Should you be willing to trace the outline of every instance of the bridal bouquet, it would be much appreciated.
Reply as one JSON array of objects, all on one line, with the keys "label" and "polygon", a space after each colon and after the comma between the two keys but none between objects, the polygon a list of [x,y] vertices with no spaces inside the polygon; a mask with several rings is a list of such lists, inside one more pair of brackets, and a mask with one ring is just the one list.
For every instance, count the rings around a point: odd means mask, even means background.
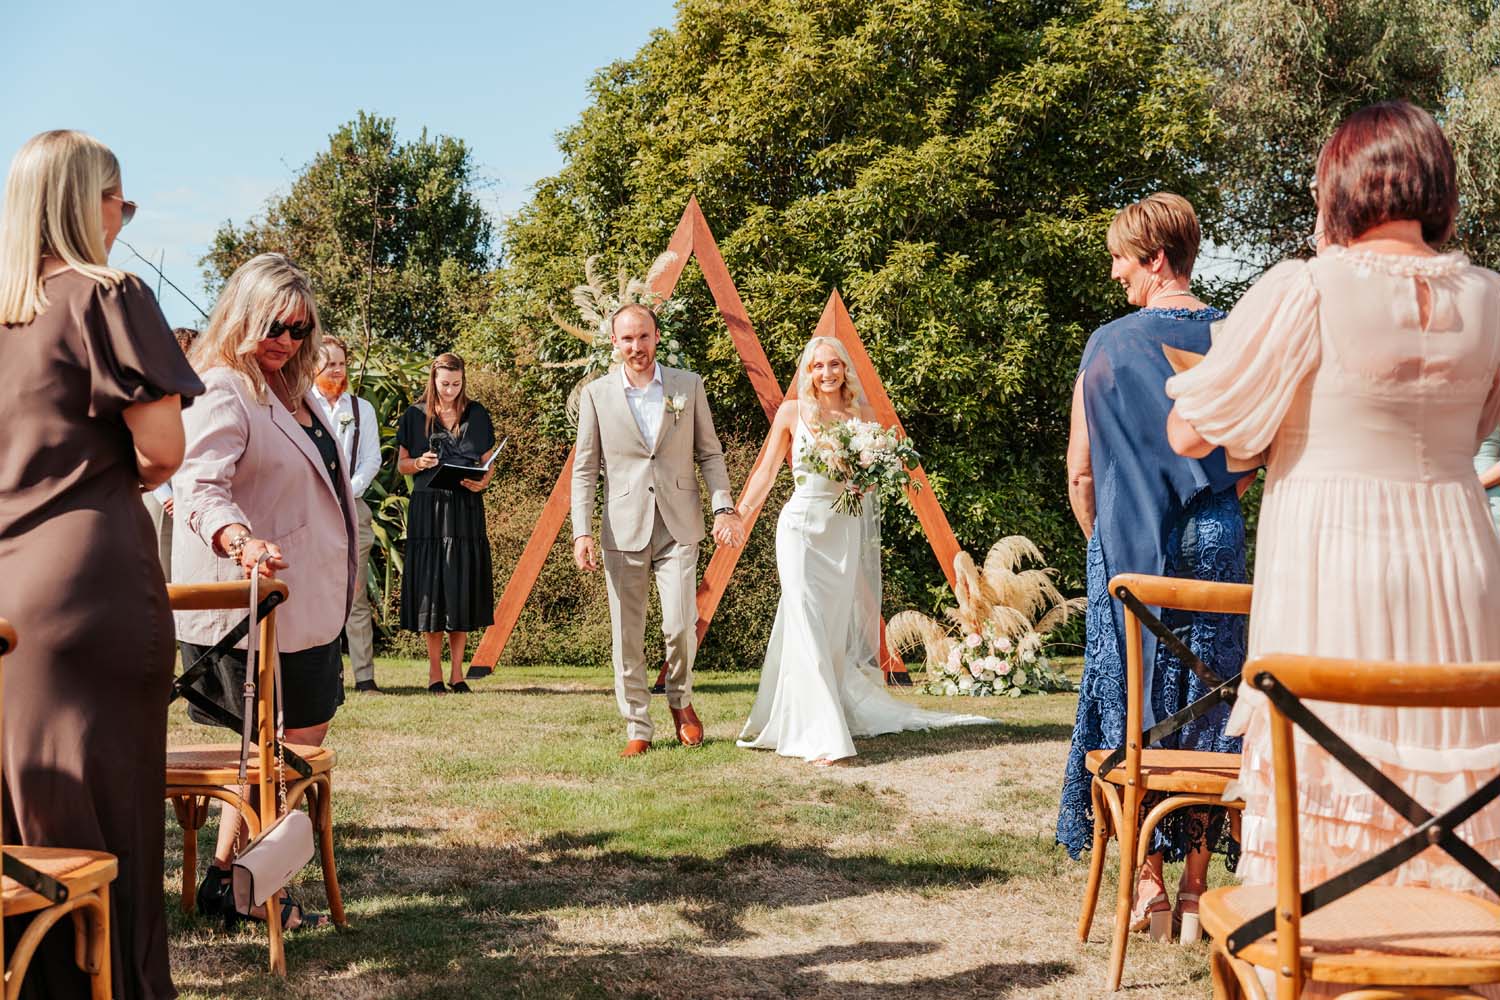
[{"label": "bridal bouquet", "polygon": [[[920,457],[913,445],[895,429],[887,429],[877,422],[851,419],[821,426],[800,455],[800,464],[812,472],[843,485],[843,490],[833,504],[834,511],[852,516],[859,516],[864,494],[871,491],[893,493],[907,488],[912,482],[911,469],[918,464]],[[799,486],[806,476],[798,476]]]}]

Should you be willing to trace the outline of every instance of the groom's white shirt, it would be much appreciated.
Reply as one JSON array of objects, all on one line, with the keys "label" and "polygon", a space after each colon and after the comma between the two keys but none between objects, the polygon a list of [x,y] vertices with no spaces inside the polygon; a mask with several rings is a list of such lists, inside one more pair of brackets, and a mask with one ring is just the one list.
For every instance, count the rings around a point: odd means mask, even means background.
[{"label": "groom's white shirt", "polygon": [[644,441],[655,442],[658,438],[665,407],[664,386],[661,366],[658,362],[654,367],[652,380],[645,388],[636,388],[630,381],[626,366],[622,364],[620,369],[626,400]]}]

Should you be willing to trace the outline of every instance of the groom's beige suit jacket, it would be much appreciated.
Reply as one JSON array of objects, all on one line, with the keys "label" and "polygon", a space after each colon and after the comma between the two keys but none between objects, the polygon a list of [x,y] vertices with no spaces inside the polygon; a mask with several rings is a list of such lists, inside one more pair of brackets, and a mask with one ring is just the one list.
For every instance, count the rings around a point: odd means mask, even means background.
[{"label": "groom's beige suit jacket", "polygon": [[[600,543],[604,549],[631,552],[649,547],[657,512],[676,542],[697,545],[705,536],[705,521],[695,464],[711,492],[711,510],[734,506],[722,448],[713,425],[702,378],[692,372],[661,366],[665,405],[656,441],[645,442],[626,400],[622,373],[615,369],[587,385],[581,394],[571,493],[571,513],[574,537],[593,534],[591,524],[600,474],[606,478]],[[674,412],[674,399],[681,403],[681,412]]]}]

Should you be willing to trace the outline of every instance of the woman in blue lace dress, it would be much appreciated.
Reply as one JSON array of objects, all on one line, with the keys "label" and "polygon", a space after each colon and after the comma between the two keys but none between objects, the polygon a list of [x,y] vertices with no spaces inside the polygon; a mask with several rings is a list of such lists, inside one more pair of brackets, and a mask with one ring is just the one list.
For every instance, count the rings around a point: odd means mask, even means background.
[{"label": "woman in blue lace dress", "polygon": [[[1122,210],[1107,232],[1113,278],[1123,286],[1129,303],[1143,308],[1095,331],[1085,349],[1075,388],[1068,455],[1070,503],[1088,542],[1085,664],[1057,826],[1057,839],[1074,858],[1091,844],[1093,821],[1086,753],[1123,746],[1126,719],[1123,609],[1107,592],[1113,575],[1129,572],[1238,583],[1246,581],[1245,532],[1236,485],[1242,474],[1229,472],[1222,450],[1199,460],[1185,460],[1171,451],[1165,432],[1170,404],[1163,387],[1173,371],[1163,345],[1202,355],[1210,345],[1210,324],[1224,314],[1199,302],[1187,288],[1200,237],[1193,206],[1179,196],[1160,192]],[[1175,915],[1196,911],[1211,852],[1219,849],[1235,861],[1222,810],[1181,810],[1170,815],[1157,829],[1137,888],[1132,929],[1147,927],[1151,913],[1170,910],[1162,875],[1163,860],[1186,860]],[[1239,673],[1246,653],[1246,620],[1242,617],[1166,611],[1160,617],[1221,678]],[[1143,644],[1146,728],[1207,693],[1198,677],[1145,630]],[[1238,752],[1240,740],[1222,735],[1229,709],[1223,705],[1162,742],[1169,749]]]}]

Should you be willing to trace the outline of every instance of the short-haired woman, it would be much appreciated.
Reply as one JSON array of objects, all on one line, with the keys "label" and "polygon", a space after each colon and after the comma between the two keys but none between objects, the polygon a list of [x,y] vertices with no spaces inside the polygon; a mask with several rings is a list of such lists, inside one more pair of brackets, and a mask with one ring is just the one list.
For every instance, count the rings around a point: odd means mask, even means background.
[{"label": "short-haired woman", "polygon": [[462,671],[467,632],[488,625],[493,619],[491,558],[481,493],[494,477],[494,467],[480,478],[462,479],[460,489],[437,488],[431,485],[440,464],[481,465],[495,446],[492,421],[484,406],[468,398],[464,361],[455,354],[443,353],[432,361],[422,403],[410,406],[398,422],[398,473],[414,478],[408,513],[400,611],[401,628],[424,633],[429,661],[429,692],[443,695],[442,658],[445,633],[450,657],[450,689],[456,693],[470,693]]},{"label": "short-haired woman", "polygon": [[[1245,581],[1245,529],[1235,484],[1241,476],[1228,470],[1222,451],[1194,460],[1175,455],[1168,444],[1164,424],[1171,405],[1163,387],[1173,371],[1163,347],[1201,354],[1210,346],[1210,324],[1224,315],[1198,300],[1188,287],[1201,236],[1192,204],[1176,194],[1157,193],[1120,211],[1106,233],[1113,277],[1137,311],[1096,330],[1085,348],[1074,389],[1068,457],[1069,497],[1087,544],[1086,660],[1055,835],[1074,858],[1091,843],[1093,823],[1087,753],[1124,746],[1126,712],[1124,621],[1107,585],[1114,575],[1127,572],[1225,582]],[[1186,860],[1177,895],[1176,916],[1196,912],[1212,849],[1234,855],[1222,811],[1183,811],[1170,815],[1155,831],[1147,863],[1140,872],[1132,925],[1137,930],[1166,920],[1170,906],[1163,882],[1163,860]],[[1199,678],[1149,632],[1143,632],[1144,717],[1147,728],[1207,693]],[[1239,672],[1245,655],[1245,623],[1242,617],[1163,611],[1163,621],[1183,635],[1191,651],[1223,678]],[[1168,749],[1235,752],[1239,742],[1223,735],[1227,712],[1222,706],[1162,741]]]},{"label": "short-haired woman", "polygon": [[[320,326],[310,282],[284,255],[268,253],[253,258],[233,272],[190,356],[208,390],[186,419],[187,453],[173,489],[179,530],[174,543],[173,576],[181,584],[245,579],[259,564],[261,574],[279,576],[289,585],[289,601],[277,613],[286,736],[288,743],[321,746],[343,694],[339,635],[350,606],[354,576],[355,532],[349,479],[332,430],[319,417],[309,392],[319,365]],[[198,893],[198,907],[206,915],[227,915],[230,861],[243,826],[233,809],[224,808],[215,858]],[[178,630],[184,663],[192,663],[244,616],[237,611],[179,613]],[[239,714],[246,667],[244,650],[217,656],[204,692]],[[282,919],[289,929],[316,920],[287,898]],[[196,722],[213,722],[192,709]]]},{"label": "short-haired woman", "polygon": [[[1436,663],[1500,659],[1500,542],[1471,462],[1477,443],[1500,419],[1500,275],[1470,264],[1464,254],[1435,252],[1453,233],[1458,198],[1454,156],[1439,126],[1427,112],[1403,102],[1370,106],[1351,115],[1327,141],[1318,160],[1314,195],[1328,244],[1315,259],[1283,262],[1262,276],[1230,314],[1203,363],[1171,380],[1170,439],[1181,454],[1198,455],[1220,446],[1236,457],[1270,453],[1258,534],[1250,654],[1284,653]],[[1318,703],[1317,715],[1435,814],[1455,804],[1500,768],[1500,712],[1487,709],[1393,709]],[[1397,842],[1410,825],[1313,743],[1298,739],[1302,878],[1316,883]],[[1240,874],[1247,883],[1273,884],[1276,858],[1269,708],[1263,695],[1243,685],[1228,730],[1245,735],[1239,787],[1245,799]],[[1445,854],[1430,850],[1398,868],[1392,879],[1476,892],[1488,890]],[[1462,833],[1482,856],[1500,857],[1500,808],[1491,807],[1470,818]]]},{"label": "short-haired woman", "polygon": [[[6,657],[4,685],[4,842],[108,851],[120,858],[112,893],[112,996],[129,1000],[172,997],[162,890],[167,695],[173,668],[172,621],[152,527],[139,492],[167,481],[183,457],[182,406],[204,390],[176,344],[150,289],[137,278],[107,266],[109,249],[136,206],[124,198],[119,161],[103,144],[77,131],[51,131],[27,141],[11,163],[0,226],[0,366],[8,386],[0,401],[6,445],[0,449],[0,614],[16,625],[20,645]],[[85,997],[89,985],[74,963],[73,926],[66,921],[46,937],[25,982],[42,996]]]}]

